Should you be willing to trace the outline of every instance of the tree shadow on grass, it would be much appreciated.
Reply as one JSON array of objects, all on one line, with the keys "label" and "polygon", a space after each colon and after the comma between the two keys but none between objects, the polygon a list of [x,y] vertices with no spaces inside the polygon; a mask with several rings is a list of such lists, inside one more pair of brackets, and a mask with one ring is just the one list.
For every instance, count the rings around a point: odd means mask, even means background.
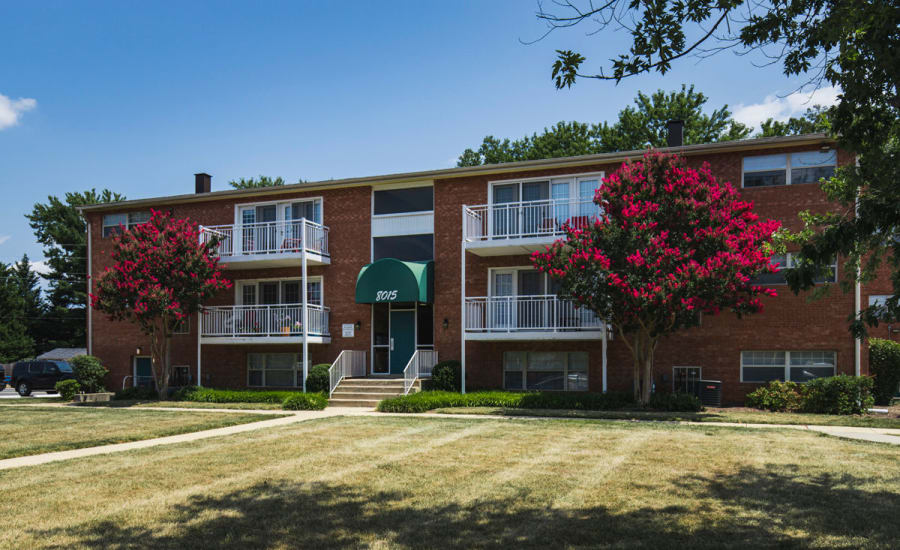
[{"label": "tree shadow on grass", "polygon": [[664,507],[651,504],[621,512],[602,506],[559,509],[548,503],[535,506],[524,491],[510,498],[487,498],[464,504],[410,504],[408,492],[372,492],[368,487],[342,484],[261,483],[223,496],[194,497],[149,526],[127,527],[115,519],[79,525],[71,529],[33,530],[37,537],[67,535],[76,539],[73,546],[111,549],[142,548],[168,548],[182,550],[198,548],[242,549],[255,548],[340,548],[366,546],[430,548],[554,548],[578,546],[608,548],[791,548],[796,547],[895,548],[900,537],[898,494],[890,491],[865,491],[855,488],[867,481],[849,476],[802,477],[749,468],[731,476],[687,475],[669,488],[691,496],[678,505]]}]

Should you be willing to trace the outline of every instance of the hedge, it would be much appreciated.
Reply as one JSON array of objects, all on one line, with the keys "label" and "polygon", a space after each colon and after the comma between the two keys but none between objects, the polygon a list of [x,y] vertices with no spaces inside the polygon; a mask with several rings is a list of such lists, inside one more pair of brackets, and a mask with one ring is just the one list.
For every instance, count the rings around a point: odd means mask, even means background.
[{"label": "hedge", "polygon": [[159,396],[157,391],[153,388],[149,387],[131,387],[116,391],[113,397],[114,400],[158,400]]},{"label": "hedge", "polygon": [[448,360],[439,362],[432,368],[431,385],[431,390],[438,391],[457,392],[461,391],[461,365],[459,361],[455,360]]},{"label": "hedge", "polygon": [[230,390],[191,386],[186,386],[175,392],[171,399],[178,401],[186,401],[216,403],[258,403],[281,404],[289,397],[296,395],[301,392],[293,391],[240,390]]},{"label": "hedge", "polygon": [[384,400],[378,404],[377,410],[384,412],[419,413],[440,408],[463,407],[490,407],[536,409],[610,410],[626,407],[634,404],[630,395],[617,393],[583,393],[523,392],[486,391],[463,394],[455,392],[437,391],[427,391]]},{"label": "hedge", "polygon": [[68,401],[72,401],[77,393],[80,391],[81,387],[78,381],[74,379],[61,380],[55,384],[55,389],[64,400]]},{"label": "hedge", "polygon": [[870,372],[874,378],[874,386],[873,390],[875,403],[879,405],[889,405],[900,387],[900,343],[885,339],[871,338],[869,342],[869,366]]},{"label": "hedge", "polygon": [[833,377],[817,378],[805,383],[773,381],[747,395],[746,404],[752,407],[780,412],[791,412],[796,411],[809,413],[846,415],[863,414],[875,403],[872,394],[874,383],[871,377],[856,377],[841,374]]},{"label": "hedge", "polygon": [[296,393],[286,398],[282,404],[282,408],[286,410],[321,410],[327,407],[328,402],[328,398],[326,394],[317,392],[318,393]]}]

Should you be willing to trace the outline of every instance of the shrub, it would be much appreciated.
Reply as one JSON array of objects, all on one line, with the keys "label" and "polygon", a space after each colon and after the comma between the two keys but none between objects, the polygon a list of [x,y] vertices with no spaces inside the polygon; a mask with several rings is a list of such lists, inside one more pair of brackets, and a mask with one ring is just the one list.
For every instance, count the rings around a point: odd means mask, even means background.
[{"label": "shrub", "polygon": [[186,386],[174,393],[171,399],[179,401],[186,401],[216,403],[258,403],[281,404],[289,397],[303,393],[295,391],[236,390],[217,389],[194,386]]},{"label": "shrub", "polygon": [[395,412],[418,413],[440,408],[461,407],[488,407],[542,409],[610,410],[624,407],[633,403],[630,395],[614,393],[574,393],[570,394],[550,392],[525,392],[487,391],[462,394],[457,392],[429,391],[383,400],[378,405],[377,410],[384,412]]},{"label": "shrub", "polygon": [[75,395],[80,391],[81,387],[78,381],[74,379],[61,380],[55,384],[55,389],[64,400],[69,401],[73,400]]},{"label": "shrub", "polygon": [[330,377],[328,371],[331,365],[329,364],[317,364],[310,369],[306,380],[306,388],[307,392],[328,392],[330,388]]},{"label": "shrub", "polygon": [[104,381],[108,371],[101,363],[97,357],[89,355],[79,355],[71,359],[70,363],[73,369],[75,376],[81,387],[87,393],[96,393],[105,391]]},{"label": "shrub", "polygon": [[326,394],[322,392],[314,393],[296,393],[288,397],[283,402],[281,407],[285,410],[321,410],[325,408],[329,402]]},{"label": "shrub", "polygon": [[869,342],[869,366],[870,372],[874,378],[874,386],[873,390],[875,405],[890,405],[893,397],[900,387],[900,343],[885,339],[871,338]]},{"label": "shrub", "polygon": [[436,391],[457,392],[461,391],[461,365],[459,361],[455,360],[440,361],[432,368],[431,387],[431,391]]},{"label": "shrub", "polygon": [[784,382],[776,380],[748,394],[746,400],[747,406],[765,410],[780,412],[799,411],[803,406],[805,389],[803,385],[788,381]]},{"label": "shrub", "polygon": [[114,400],[135,400],[154,401],[158,400],[159,396],[158,392],[153,387],[131,387],[116,391],[113,397]]},{"label": "shrub", "polygon": [[842,375],[831,377],[813,379],[805,384],[802,411],[812,413],[848,415],[853,414],[864,414],[874,403],[872,392],[874,384],[871,377],[859,377]]},{"label": "shrub", "polygon": [[660,411],[683,412],[698,412],[704,409],[703,405],[698,397],[689,393],[678,392],[674,393],[656,393],[652,394],[649,402],[647,408]]}]

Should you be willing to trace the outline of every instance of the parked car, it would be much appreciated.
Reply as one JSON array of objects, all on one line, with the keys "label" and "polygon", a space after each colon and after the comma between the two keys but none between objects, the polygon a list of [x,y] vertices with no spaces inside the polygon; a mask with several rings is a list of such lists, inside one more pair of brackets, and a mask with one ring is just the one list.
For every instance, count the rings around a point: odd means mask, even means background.
[{"label": "parked car", "polygon": [[10,384],[23,397],[31,394],[32,390],[53,390],[58,381],[75,378],[74,372],[70,364],[64,361],[33,360],[19,362],[14,365]]}]

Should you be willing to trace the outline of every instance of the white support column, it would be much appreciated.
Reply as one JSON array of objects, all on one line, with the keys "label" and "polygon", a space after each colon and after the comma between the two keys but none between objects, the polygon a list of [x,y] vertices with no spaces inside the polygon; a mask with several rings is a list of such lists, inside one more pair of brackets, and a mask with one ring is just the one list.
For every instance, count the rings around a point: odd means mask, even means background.
[{"label": "white support column", "polygon": [[460,320],[461,352],[460,360],[461,370],[461,393],[466,394],[466,337],[465,333],[466,327],[466,312],[465,308],[466,286],[466,206],[463,204],[461,213],[462,217],[462,225],[461,230],[462,234],[461,245],[461,316]]},{"label": "white support column", "polygon": [[608,328],[606,322],[603,323],[602,340],[602,392],[605,393],[607,392],[607,362]]},{"label": "white support column", "polygon": [[88,355],[93,355],[92,340],[92,306],[90,296],[92,289],[92,250],[91,225],[89,221],[86,224],[87,236],[86,234],[87,247],[86,262],[87,270],[86,284],[88,295],[86,300],[87,318],[87,334],[86,345]]},{"label": "white support column", "polygon": [[301,251],[302,273],[302,285],[301,289],[302,295],[302,374],[303,378],[302,385],[303,391],[306,392],[306,380],[308,372],[308,322],[307,295],[308,275],[307,270],[306,231],[306,217],[301,219]]},{"label": "white support column", "polygon": [[198,309],[197,316],[197,380],[197,386],[202,386],[202,379],[201,377],[202,373],[201,366],[201,349],[202,327],[202,306],[201,309]]},{"label": "white support column", "polygon": [[[862,307],[861,298],[861,285],[860,281],[861,273],[861,268],[858,263],[856,270],[855,276],[854,309],[855,319],[859,319]],[[855,376],[859,377],[861,374],[861,338],[855,336],[854,341],[854,370]],[[859,214],[859,192],[857,192],[854,207],[854,214],[857,218]],[[835,258],[835,266],[837,267],[839,259]],[[857,157],[856,163],[858,167],[859,162]],[[835,273],[835,278],[837,278],[837,273]],[[861,263],[861,259],[858,261]]]}]

